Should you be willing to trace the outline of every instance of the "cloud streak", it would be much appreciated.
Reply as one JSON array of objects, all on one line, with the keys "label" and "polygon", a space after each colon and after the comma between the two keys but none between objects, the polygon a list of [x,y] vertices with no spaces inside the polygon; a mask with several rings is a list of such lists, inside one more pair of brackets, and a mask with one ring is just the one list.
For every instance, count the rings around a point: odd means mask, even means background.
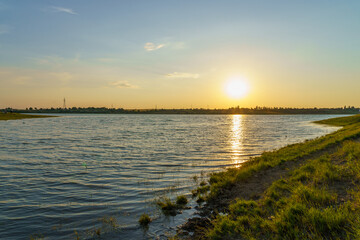
[{"label": "cloud streak", "polygon": [[200,75],[198,74],[191,73],[187,73],[181,72],[183,73],[177,72],[172,73],[166,74],[166,77],[171,78],[181,78],[186,79],[184,78],[189,79],[195,79],[199,78]]},{"label": "cloud streak", "polygon": [[110,85],[115,87],[118,88],[137,88],[137,86],[131,84],[127,81],[118,81],[110,83]]},{"label": "cloud streak", "polygon": [[75,12],[75,11],[69,8],[60,7],[56,6],[52,6],[51,8],[56,12],[62,12],[74,15],[78,14]]},{"label": "cloud streak", "polygon": [[166,45],[164,44],[159,44],[157,45],[153,43],[149,42],[145,44],[144,49],[147,51],[154,51],[164,47]]}]

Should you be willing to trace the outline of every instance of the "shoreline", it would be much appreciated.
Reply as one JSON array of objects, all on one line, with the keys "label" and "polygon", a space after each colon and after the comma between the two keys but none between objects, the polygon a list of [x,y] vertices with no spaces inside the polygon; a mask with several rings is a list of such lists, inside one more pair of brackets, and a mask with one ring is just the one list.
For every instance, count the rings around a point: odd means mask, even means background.
[{"label": "shoreline", "polygon": [[0,121],[15,120],[23,119],[38,118],[44,118],[57,117],[57,116],[39,115],[22,114],[20,113],[0,113]]},{"label": "shoreline", "polygon": [[[295,116],[298,115],[356,115],[353,113],[177,113],[179,112],[171,113],[161,112],[157,113],[149,112],[134,112],[120,113],[102,112],[96,113],[98,112],[92,112],[94,113],[88,112],[53,112],[55,113],[49,112],[32,112],[30,113],[39,114],[54,114],[75,115],[268,115],[277,116],[282,115],[286,116],[291,115]],[[31,112],[27,112],[23,111],[25,112],[17,112],[15,113],[24,114],[28,114]]]},{"label": "shoreline", "polygon": [[359,114],[360,108],[351,107],[323,108],[305,108],[283,107],[260,107],[258,106],[254,108],[243,107],[237,106],[238,107],[222,108],[162,108],[132,109],[117,108],[95,107],[82,107],[60,108],[39,108],[15,109],[7,108],[15,112],[22,113],[56,113],[93,114],[196,114],[216,115],[221,114],[228,114],[232,115],[237,114],[266,115],[286,115],[309,114]]},{"label": "shoreline", "polygon": [[[198,215],[188,219],[186,223],[178,227],[176,238],[182,239],[290,239],[298,237],[315,239],[320,238],[346,238],[359,237],[360,227],[352,224],[360,220],[358,216],[360,212],[360,194],[354,194],[360,187],[360,174],[354,171],[349,174],[349,169],[360,169],[360,114],[352,116],[335,118],[315,122],[315,123],[343,127],[333,133],[311,140],[296,144],[292,144],[274,151],[266,152],[244,164],[241,168],[233,168],[217,173],[212,173],[206,186],[208,190],[203,193],[198,192],[197,197],[205,199],[205,203],[199,206]],[[354,213],[345,215],[349,205]],[[359,161],[348,160],[350,155]],[[331,216],[337,216],[338,220],[334,220]],[[343,224],[350,227],[344,229]]]}]

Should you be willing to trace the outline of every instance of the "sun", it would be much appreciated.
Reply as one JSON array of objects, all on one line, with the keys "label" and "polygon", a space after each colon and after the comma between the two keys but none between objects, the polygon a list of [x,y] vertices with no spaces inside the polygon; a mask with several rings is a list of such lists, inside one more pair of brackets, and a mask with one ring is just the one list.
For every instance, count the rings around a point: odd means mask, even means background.
[{"label": "sun", "polygon": [[243,97],[247,95],[249,91],[249,87],[246,79],[242,77],[235,77],[228,79],[228,80],[225,85],[225,91],[228,96],[232,98],[238,99]]}]

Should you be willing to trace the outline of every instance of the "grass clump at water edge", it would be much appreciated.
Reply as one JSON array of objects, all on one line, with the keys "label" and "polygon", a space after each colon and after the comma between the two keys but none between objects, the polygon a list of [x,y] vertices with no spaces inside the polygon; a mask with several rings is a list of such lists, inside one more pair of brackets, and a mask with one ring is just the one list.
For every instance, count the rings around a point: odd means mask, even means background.
[{"label": "grass clump at water edge", "polygon": [[176,202],[177,205],[186,205],[188,202],[188,200],[186,196],[185,195],[181,195],[177,197]]},{"label": "grass clump at water edge", "polygon": [[165,215],[170,215],[175,216],[177,214],[178,206],[178,205],[171,201],[171,199],[167,197],[163,197],[163,198],[157,200],[156,203],[160,208]]},{"label": "grass clump at water edge", "polygon": [[152,220],[149,215],[144,213],[144,214],[141,215],[138,221],[141,226],[148,226],[148,225]]},{"label": "grass clump at water edge", "polygon": [[170,215],[174,216],[179,213],[181,213],[181,211],[180,210],[188,208],[185,206],[188,202],[188,200],[186,196],[185,195],[181,195],[177,197],[175,202],[171,201],[171,199],[167,197],[164,197],[157,200],[156,203],[160,208],[165,215]]}]

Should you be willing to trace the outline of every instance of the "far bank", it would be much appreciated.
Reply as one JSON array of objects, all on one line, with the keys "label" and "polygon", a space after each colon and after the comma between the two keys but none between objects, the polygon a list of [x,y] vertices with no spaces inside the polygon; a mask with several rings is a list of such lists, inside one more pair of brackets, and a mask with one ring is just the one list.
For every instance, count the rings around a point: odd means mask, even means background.
[{"label": "far bank", "polygon": [[257,107],[251,108],[237,107],[233,107],[225,109],[193,108],[169,109],[160,108],[148,109],[131,109],[117,108],[95,107],[82,107],[60,108],[37,108],[15,109],[4,109],[20,113],[42,113],[44,114],[49,113],[71,113],[78,114],[82,113],[105,114],[202,114],[206,115],[227,114],[238,114],[261,115],[277,115],[300,114],[359,114],[360,109],[353,106],[333,108],[295,108],[273,107]]},{"label": "far bank", "polygon": [[0,120],[14,120],[23,119],[38,118],[42,118],[57,117],[55,116],[37,115],[24,114],[18,113],[10,113],[12,112],[2,113],[0,111]]}]

